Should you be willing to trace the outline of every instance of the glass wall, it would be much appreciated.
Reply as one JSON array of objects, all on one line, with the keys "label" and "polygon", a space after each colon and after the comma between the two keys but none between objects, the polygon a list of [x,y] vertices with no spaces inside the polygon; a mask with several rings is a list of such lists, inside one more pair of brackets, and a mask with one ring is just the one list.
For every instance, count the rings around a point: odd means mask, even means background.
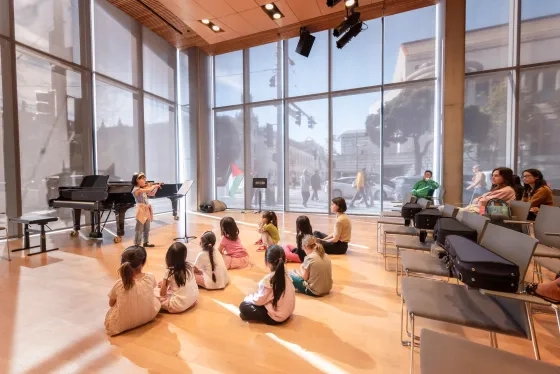
[{"label": "glass wall", "polygon": [[[216,56],[214,60],[215,78],[215,114],[214,135],[216,150],[216,177],[218,196],[243,209],[255,208],[256,198],[251,181],[255,176],[268,178],[270,187],[264,200],[266,208],[306,212],[329,212],[329,198],[342,195],[350,204],[349,212],[356,214],[375,214],[392,206],[391,201],[403,198],[426,169],[433,169],[434,153],[439,147],[434,147],[436,70],[436,7],[432,6],[380,19],[366,21],[362,31],[342,49],[338,49],[331,30],[316,33],[310,56],[306,58],[295,52],[299,38]],[[232,173],[231,160],[237,160],[237,172],[248,179],[243,192],[239,183],[233,193],[226,182]],[[231,157],[223,157],[226,152],[233,153]],[[283,192],[277,187],[283,181]]]},{"label": "glass wall", "polygon": [[[518,175],[526,168],[539,168],[554,189],[560,186],[559,162],[551,145],[560,142],[560,3],[535,0],[512,1],[500,0],[489,2],[481,0],[467,0],[465,109],[464,187],[468,188],[473,175],[473,166],[478,165],[485,174],[489,186],[491,169],[501,166],[511,167]],[[468,202],[472,196],[472,189],[464,190],[464,203]],[[480,16],[480,9],[484,9],[484,17]],[[515,18],[520,11],[520,19]],[[519,33],[520,39],[513,37]],[[519,56],[514,52],[519,48]]]},{"label": "glass wall", "polygon": [[[93,9],[82,0],[0,0],[0,135],[0,148],[9,140],[4,139],[7,114],[11,108],[4,108],[4,97],[13,97],[17,104],[18,123],[9,123],[19,138],[12,141],[19,150],[19,168],[13,172],[21,178],[21,191],[7,190],[4,175],[4,151],[0,160],[0,213],[15,215],[34,213],[60,218],[50,228],[66,228],[72,225],[70,209],[52,209],[48,201],[59,196],[58,187],[79,185],[84,175],[107,174],[114,180],[129,181],[134,172],[147,171],[149,178],[167,183],[178,183],[177,111],[177,50],[106,0],[93,0]],[[171,204],[165,199],[164,204],[154,200],[155,212],[171,211]],[[10,19],[14,20],[16,48],[6,36],[10,31]],[[182,97],[188,99],[188,82],[181,84]],[[16,66],[11,66],[8,52],[14,47]],[[10,76],[16,78],[16,87],[11,88]],[[6,198],[16,202],[6,208]],[[181,64],[187,65],[185,55]],[[188,106],[188,101],[180,104]]]}]

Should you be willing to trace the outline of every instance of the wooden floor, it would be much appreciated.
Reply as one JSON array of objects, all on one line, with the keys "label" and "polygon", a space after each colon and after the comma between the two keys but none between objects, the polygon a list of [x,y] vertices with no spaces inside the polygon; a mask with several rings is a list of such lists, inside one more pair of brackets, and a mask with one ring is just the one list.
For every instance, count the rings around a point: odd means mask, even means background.
[{"label": "wooden floor", "polygon": [[[133,221],[127,222],[127,233],[122,243],[114,245],[109,235],[101,242],[69,237],[68,232],[59,232],[48,235],[49,246],[58,246],[61,250],[28,258],[18,253],[12,262],[0,261],[0,373],[134,373],[138,372],[165,373],[404,373],[408,371],[408,349],[400,345],[400,299],[394,292],[395,273],[384,271],[382,257],[376,253],[375,218],[353,217],[353,242],[346,256],[332,256],[334,287],[332,294],[322,298],[297,297],[295,314],[286,325],[272,327],[241,322],[235,310],[246,294],[255,290],[257,283],[265,273],[262,253],[255,252],[256,226],[259,215],[227,212],[238,221],[242,238],[255,265],[249,269],[230,272],[231,284],[223,291],[201,291],[198,305],[192,310],[179,315],[160,314],[154,322],[113,338],[106,337],[103,324],[108,305],[107,295],[116,278],[120,252],[132,243]],[[181,234],[182,222],[175,222],[170,215],[159,215],[153,225],[151,241],[158,246],[149,250],[146,270],[161,279],[164,269],[164,255],[173,238]],[[543,360],[560,365],[560,342],[554,317],[545,315],[536,315],[536,329]],[[208,215],[189,214],[189,234],[198,235],[207,230],[214,230],[218,235],[220,214]],[[488,344],[486,333],[444,324],[420,322],[420,326],[427,326]],[[530,341],[498,336],[501,349],[532,357]],[[279,214],[282,243],[294,243],[296,214]],[[324,215],[310,215],[314,230],[328,231],[335,219]],[[188,245],[188,259],[193,262],[200,249],[197,240]],[[114,225],[107,226],[114,233]]]}]

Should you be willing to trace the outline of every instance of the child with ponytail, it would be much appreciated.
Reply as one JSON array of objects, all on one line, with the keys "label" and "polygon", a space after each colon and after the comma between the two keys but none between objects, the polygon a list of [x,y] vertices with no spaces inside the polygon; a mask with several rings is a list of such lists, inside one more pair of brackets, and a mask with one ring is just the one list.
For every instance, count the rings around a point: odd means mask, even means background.
[{"label": "child with ponytail", "polygon": [[261,239],[257,243],[261,244],[257,251],[265,251],[269,246],[277,244],[280,240],[280,237],[278,229],[278,220],[276,214],[272,211],[266,211],[262,213],[261,223],[258,230],[261,235]]},{"label": "child with ponytail", "polygon": [[286,272],[285,267],[286,258],[283,248],[277,245],[272,245],[265,251],[265,263],[270,272],[259,283],[258,290],[255,294],[248,295],[240,305],[240,318],[245,321],[250,321],[263,322],[270,325],[276,325],[284,322],[291,316],[295,308],[295,290],[290,278]]},{"label": "child with ponytail", "polygon": [[295,270],[289,274],[296,290],[310,296],[322,296],[329,293],[332,288],[333,281],[332,278],[332,269],[331,262],[326,253],[323,247],[313,235],[305,235],[302,240],[302,245],[305,252],[306,256],[299,270]]},{"label": "child with ponytail", "polygon": [[183,243],[175,242],[168,249],[165,260],[167,269],[162,280],[159,284],[160,288],[157,293],[161,302],[162,308],[170,313],[179,313],[185,311],[194,305],[197,301],[199,292],[193,272],[193,266],[187,262],[187,248]]},{"label": "child with ponytail", "polygon": [[154,294],[154,289],[156,285],[155,277],[151,274],[141,272],[146,262],[147,256],[145,248],[138,246],[130,246],[121,255],[121,265],[118,271],[120,278],[116,282],[109,294],[109,304],[110,308],[106,315],[105,322],[105,327],[108,335],[113,336],[130,329],[140,326],[153,320],[157,315],[161,307],[160,303]]},{"label": "child with ponytail", "polygon": [[241,269],[251,265],[251,263],[248,254],[239,237],[239,229],[235,221],[232,217],[223,217],[220,222],[220,226],[222,238],[218,248],[218,251],[222,253],[225,264],[228,270],[231,269]]},{"label": "child with ponytail", "polygon": [[212,290],[225,288],[229,282],[229,277],[223,257],[215,250],[216,238],[215,233],[208,231],[201,236],[200,246],[202,247],[202,251],[198,255],[195,262],[195,273],[196,283],[201,287]]}]

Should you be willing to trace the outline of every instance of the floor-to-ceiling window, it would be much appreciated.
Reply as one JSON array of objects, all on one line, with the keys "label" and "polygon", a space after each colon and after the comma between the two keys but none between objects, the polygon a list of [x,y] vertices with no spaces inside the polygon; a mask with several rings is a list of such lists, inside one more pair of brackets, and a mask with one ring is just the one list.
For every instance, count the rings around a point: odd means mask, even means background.
[{"label": "floor-to-ceiling window", "polygon": [[476,166],[486,175],[486,188],[490,188],[490,174],[494,168],[502,166],[511,167],[519,176],[526,168],[539,168],[553,187],[560,185],[560,169],[554,146],[560,139],[560,3],[535,0],[498,0],[490,2],[481,0],[467,0],[466,45],[464,183],[464,203],[468,202],[473,196],[471,181]]},{"label": "floor-to-ceiling window", "polygon": [[[351,202],[349,212],[355,214],[375,214],[391,208],[393,199],[402,199],[425,170],[433,168],[435,150],[440,145],[434,145],[436,72],[436,12],[433,6],[397,15],[366,21],[361,33],[339,50],[331,30],[315,33],[315,40],[309,57],[303,57],[295,52],[299,39],[295,38],[218,56],[214,59],[215,100],[214,105],[214,138],[216,149],[216,168],[217,198],[228,202],[228,206],[247,209],[256,208],[258,192],[252,189],[252,177],[268,177],[270,187],[264,192],[263,205],[268,209],[285,210],[297,212],[329,212],[329,198],[341,196]],[[234,185],[233,171],[240,176]],[[355,183],[359,173],[363,182]]]},{"label": "floor-to-ceiling window", "polygon": [[[71,227],[72,221],[69,209],[52,209],[48,201],[58,197],[58,187],[79,185],[84,175],[96,173],[109,175],[111,179],[129,181],[134,172],[147,171],[149,179],[170,183],[178,183],[177,120],[178,116],[177,69],[179,55],[174,47],[105,0],[92,0],[92,8],[85,0],[0,0],[0,147],[6,143],[5,135],[12,136],[13,148],[2,154],[0,176],[0,213],[7,211],[4,196],[10,201],[10,214],[35,213],[58,217],[59,221],[50,228]],[[4,160],[9,152],[11,184],[7,189],[4,177]],[[154,201],[155,212],[171,211],[171,204],[166,200]],[[20,179],[21,189],[15,189],[14,177]],[[188,92],[188,82],[181,85],[182,92]],[[13,26],[15,43],[9,38]],[[19,157],[19,162],[14,162],[12,157]]]}]

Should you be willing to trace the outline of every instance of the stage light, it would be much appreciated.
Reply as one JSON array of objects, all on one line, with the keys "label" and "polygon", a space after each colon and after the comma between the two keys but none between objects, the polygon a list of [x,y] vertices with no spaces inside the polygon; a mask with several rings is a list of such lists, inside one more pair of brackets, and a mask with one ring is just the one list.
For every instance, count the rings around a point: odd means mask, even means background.
[{"label": "stage light", "polygon": [[341,2],[341,0],[327,0],[326,3],[328,7],[333,7],[337,5],[337,4]]},{"label": "stage light", "polygon": [[338,49],[341,49],[347,44],[356,36],[362,31],[363,24],[364,23],[360,22],[350,28],[350,30],[339,39],[337,40],[336,45]]},{"label": "stage light", "polygon": [[212,28],[213,31],[218,32],[221,30],[219,26],[215,25],[213,25]]},{"label": "stage light", "polygon": [[296,53],[297,53],[305,57],[308,57],[309,55],[315,40],[315,36],[311,35],[310,31],[305,28],[306,27],[301,27],[300,30],[300,38],[297,45],[296,49]]},{"label": "stage light", "polygon": [[347,8],[351,8],[355,6],[356,4],[357,6],[357,1],[355,0],[346,0],[345,3],[345,7]]},{"label": "stage light", "polygon": [[201,23],[205,24],[206,25],[207,25],[211,22],[207,19],[203,19],[202,21],[201,19]]},{"label": "stage light", "polygon": [[266,14],[273,20],[279,20],[279,19],[284,17],[284,15],[274,3],[270,3],[262,6],[261,7]]},{"label": "stage light", "polygon": [[339,25],[333,30],[333,36],[338,38],[353,26],[359,22],[360,22],[360,13],[358,12],[354,12],[346,19]]}]

